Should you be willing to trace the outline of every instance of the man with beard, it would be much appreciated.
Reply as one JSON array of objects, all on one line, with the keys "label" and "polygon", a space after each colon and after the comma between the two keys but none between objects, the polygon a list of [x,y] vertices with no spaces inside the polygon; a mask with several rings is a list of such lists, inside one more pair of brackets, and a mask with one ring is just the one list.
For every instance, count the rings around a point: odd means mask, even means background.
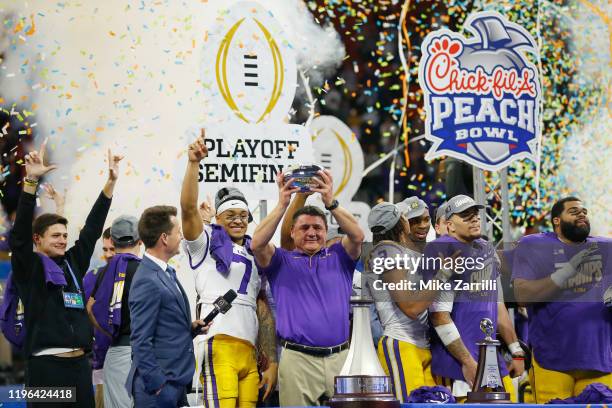
[{"label": "man with beard", "polygon": [[426,242],[427,235],[431,227],[431,219],[428,206],[424,201],[415,196],[411,196],[396,205],[401,213],[409,223],[410,229],[408,237],[407,247],[412,250],[420,254],[423,253]]},{"label": "man with beard", "polygon": [[431,267],[431,260],[438,258],[442,260],[442,268],[453,270],[452,289],[439,292],[429,309],[430,322],[435,331],[431,343],[432,365],[431,371],[438,384],[448,386],[459,402],[463,402],[475,380],[477,369],[478,348],[476,344],[482,340],[483,336],[479,326],[482,319],[490,319],[500,336],[512,351],[513,361],[509,371],[498,353],[499,374],[504,386],[514,400],[512,383],[508,374],[515,376],[522,375],[524,355],[517,342],[517,338],[509,319],[499,285],[500,263],[493,246],[481,238],[480,216],[478,211],[484,207],[476,203],[471,197],[461,195],[451,198],[448,202],[445,211],[446,224],[449,233],[429,243],[424,251],[423,277],[431,280],[438,267]]},{"label": "man with beard", "polygon": [[597,382],[612,387],[612,312],[602,301],[603,292],[610,286],[611,239],[590,236],[590,226],[587,210],[577,197],[565,197],[553,205],[551,216],[554,232],[531,235],[522,238],[514,253],[513,274],[515,292],[518,302],[530,304],[529,338],[532,349],[532,368],[530,372],[530,380],[537,403],[544,403],[553,398],[567,398],[580,394],[587,385]]}]

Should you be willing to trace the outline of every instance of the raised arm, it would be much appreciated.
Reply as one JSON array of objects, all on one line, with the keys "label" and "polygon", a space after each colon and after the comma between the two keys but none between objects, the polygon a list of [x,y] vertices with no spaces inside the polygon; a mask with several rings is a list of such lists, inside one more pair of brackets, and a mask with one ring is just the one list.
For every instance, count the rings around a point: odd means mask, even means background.
[{"label": "raised arm", "polygon": [[294,198],[291,202],[286,212],[282,222],[281,229],[280,246],[284,249],[289,251],[294,249],[295,247],[294,243],[291,237],[291,230],[293,222],[293,216],[298,209],[304,207],[307,198],[310,193],[297,193]]},{"label": "raised arm", "polygon": [[109,148],[107,152],[108,156],[108,178],[103,188],[103,192],[106,197],[110,199],[112,198],[116,182],[118,178],[119,174],[119,170],[118,166],[119,162],[123,159],[123,155],[114,155]]},{"label": "raised arm", "polygon": [[182,185],[180,201],[181,207],[181,217],[183,234],[185,239],[189,241],[195,241],[201,234],[204,227],[202,218],[197,204],[199,192],[198,182],[199,164],[208,154],[208,150],[205,144],[205,132],[202,128],[200,137],[188,147],[188,161],[186,170]]},{"label": "raised arm", "polygon": [[65,199],[67,190],[65,188],[63,194],[59,193],[51,183],[47,183],[43,185],[47,198],[51,199],[55,204],[56,208],[55,213],[59,215],[64,216],[65,211]]},{"label": "raised arm", "polygon": [[42,143],[39,151],[33,151],[25,156],[26,177],[23,181],[23,191],[19,200],[14,224],[9,237],[9,243],[11,251],[11,260],[13,271],[13,277],[18,281],[24,282],[28,280],[30,276],[32,267],[33,242],[32,231],[32,224],[34,217],[34,211],[36,203],[36,193],[39,180],[47,173],[57,168],[55,165],[45,165],[44,161],[46,149],[47,139]]},{"label": "raised arm", "polygon": [[[346,234],[342,240],[342,245],[347,252],[353,259],[357,259],[361,253],[361,246],[365,238],[365,234],[352,214],[341,206],[338,206],[330,212],[337,222],[339,227]],[[333,182],[331,173],[327,170],[318,171],[319,176],[315,180],[318,186],[310,189],[314,192],[319,192],[326,208],[330,207],[334,201],[333,190]]]},{"label": "raised arm", "polygon": [[109,148],[108,153],[108,178],[101,193],[98,197],[88,215],[84,226],[79,233],[79,237],[72,248],[67,251],[67,255],[78,264],[78,268],[74,269],[75,274],[80,275],[81,277],[85,275],[95,248],[95,244],[102,234],[107,215],[110,208],[112,195],[119,173],[118,163],[123,159],[123,156],[112,154]]},{"label": "raised arm", "polygon": [[274,245],[270,242],[291,200],[291,195],[300,189],[296,187],[292,187],[293,178],[285,182],[283,173],[279,172],[276,178],[276,182],[279,189],[279,198],[277,206],[266,216],[255,230],[251,244],[251,248],[259,266],[263,267],[267,267],[270,263],[275,251]]}]

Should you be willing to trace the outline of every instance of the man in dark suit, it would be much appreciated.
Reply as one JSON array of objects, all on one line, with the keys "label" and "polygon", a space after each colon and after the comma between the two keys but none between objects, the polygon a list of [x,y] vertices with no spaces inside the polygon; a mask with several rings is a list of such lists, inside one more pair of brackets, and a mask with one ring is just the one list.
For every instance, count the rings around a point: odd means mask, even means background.
[{"label": "man in dark suit", "polygon": [[188,299],[176,276],[176,272],[167,262],[179,252],[179,246],[182,236],[175,207],[165,206],[155,206],[145,210],[140,219],[138,226],[139,235],[146,249],[143,259],[134,276],[129,295],[129,306],[131,317],[131,332],[132,364],[126,384],[129,393],[133,395],[136,407],[174,407],[187,405],[186,396],[186,385],[191,381],[195,368],[195,363],[192,340],[195,335],[205,333],[208,329],[201,320],[192,322]]}]

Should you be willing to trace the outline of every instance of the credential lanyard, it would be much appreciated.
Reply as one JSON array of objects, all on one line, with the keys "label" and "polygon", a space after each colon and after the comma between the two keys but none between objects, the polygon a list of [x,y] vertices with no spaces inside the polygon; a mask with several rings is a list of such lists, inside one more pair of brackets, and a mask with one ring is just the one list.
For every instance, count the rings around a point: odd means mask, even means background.
[{"label": "credential lanyard", "polygon": [[80,286],[72,269],[68,261],[65,261],[66,266],[67,266],[70,273],[72,277],[78,293],[82,293]]}]

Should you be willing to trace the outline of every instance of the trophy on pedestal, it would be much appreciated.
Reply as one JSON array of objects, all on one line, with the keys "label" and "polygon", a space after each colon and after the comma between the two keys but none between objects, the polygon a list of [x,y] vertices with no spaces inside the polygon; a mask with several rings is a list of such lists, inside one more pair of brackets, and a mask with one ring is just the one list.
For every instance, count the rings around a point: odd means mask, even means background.
[{"label": "trophy on pedestal", "polygon": [[393,394],[391,379],[385,373],[379,361],[375,350],[371,331],[369,306],[373,301],[365,299],[352,299],[351,303],[353,307],[353,326],[351,343],[346,361],[339,376],[335,376],[335,394],[329,402],[330,408],[399,408],[400,404]]},{"label": "trophy on pedestal", "polygon": [[482,342],[476,343],[479,347],[479,355],[477,372],[472,391],[467,393],[467,403],[475,402],[500,403],[510,403],[510,394],[505,391],[498,362],[498,349],[500,342],[492,338],[494,330],[494,325],[490,319],[486,318],[481,320],[480,327],[486,336]]}]

